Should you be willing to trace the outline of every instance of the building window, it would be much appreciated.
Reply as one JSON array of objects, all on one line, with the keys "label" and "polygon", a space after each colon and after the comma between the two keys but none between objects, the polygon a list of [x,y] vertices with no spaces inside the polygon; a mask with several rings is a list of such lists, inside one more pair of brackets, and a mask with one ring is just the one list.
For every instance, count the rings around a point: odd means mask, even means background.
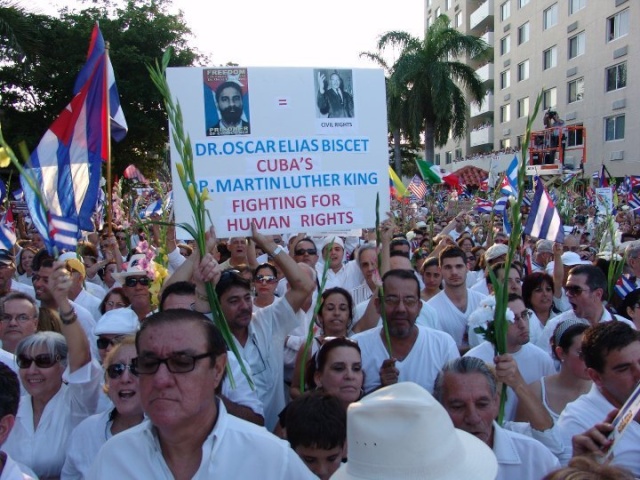
[{"label": "building window", "polygon": [[521,8],[528,4],[531,1],[529,0],[518,0],[518,7]]},{"label": "building window", "polygon": [[[583,136],[583,129],[568,129],[567,134],[566,132],[567,138],[567,145],[570,147],[581,145],[583,145],[584,141]],[[578,124],[575,126],[582,126],[582,124]]]},{"label": "building window", "polygon": [[441,10],[439,6],[438,8],[436,8],[435,12],[435,16],[436,20],[441,14]]},{"label": "building window", "polygon": [[609,141],[618,140],[624,139],[625,121],[625,114],[605,118],[605,141]]},{"label": "building window", "polygon": [[528,59],[518,64],[517,71],[518,82],[525,80],[529,78],[529,61]]},{"label": "building window", "polygon": [[553,46],[543,52],[543,71],[557,66],[557,46]]},{"label": "building window", "polygon": [[500,7],[501,21],[503,21],[507,20],[510,16],[510,0],[505,1],[507,2],[502,3]]},{"label": "building window", "polygon": [[436,165],[440,165],[440,154],[438,153],[439,154],[435,154],[434,158],[435,162]]},{"label": "building window", "polygon": [[508,35],[500,39],[500,54],[503,55],[508,54],[510,51],[510,35]]},{"label": "building window", "polygon": [[520,149],[521,149],[524,143],[524,135],[519,135],[516,140],[517,144],[517,148]]},{"label": "building window", "polygon": [[517,114],[518,118],[520,118],[528,116],[529,112],[529,97],[524,97],[526,98],[519,99],[517,103]]},{"label": "building window", "polygon": [[510,87],[510,70],[506,70],[500,73],[500,85],[501,89],[504,89]]},{"label": "building window", "polygon": [[624,62],[613,66],[606,69],[606,90],[607,92],[615,90],[626,87],[627,79],[627,69],[626,62]]},{"label": "building window", "polygon": [[501,123],[505,123],[510,121],[510,104],[507,104],[500,107],[500,121]]},{"label": "building window", "polygon": [[556,25],[558,21],[558,5],[557,3],[544,10],[543,15],[543,31]]},{"label": "building window", "polygon": [[530,28],[530,24],[531,23],[527,22],[525,24],[521,25],[518,29],[518,45],[520,45],[528,41],[529,41]]},{"label": "building window", "polygon": [[570,38],[569,37],[568,51],[569,59],[572,59],[585,53],[585,46],[586,42],[585,33],[584,31]]},{"label": "building window", "polygon": [[459,148],[455,150],[455,159],[457,160],[461,160],[463,156],[462,154],[462,150],[463,149]]},{"label": "building window", "polygon": [[445,10],[449,10],[451,7],[452,0],[446,0],[445,3]]},{"label": "building window", "polygon": [[428,16],[427,19],[427,23],[426,25],[428,30],[430,28],[433,22],[432,16]]},{"label": "building window", "polygon": [[547,109],[556,107],[557,103],[557,91],[556,87],[549,88],[551,89],[544,90],[543,95],[543,100],[542,105],[543,109]]},{"label": "building window", "polygon": [[584,8],[585,8],[586,4],[586,0],[569,0],[569,15],[571,15]]},{"label": "building window", "polygon": [[457,12],[455,16],[455,24],[456,28],[461,28],[463,25],[463,15],[461,11],[459,12]]},{"label": "building window", "polygon": [[567,102],[571,103],[583,100],[584,90],[584,78],[579,78],[568,83],[567,90],[568,94],[568,98]]},{"label": "building window", "polygon": [[507,149],[511,147],[511,142],[509,138],[505,139],[500,140],[500,148],[504,150],[505,149]]},{"label": "building window", "polygon": [[453,153],[452,151],[448,151],[447,153],[446,151],[446,164],[451,164],[453,160]]},{"label": "building window", "polygon": [[617,39],[628,34],[629,32],[629,9],[626,9],[612,16],[607,19],[607,41],[612,41]]}]

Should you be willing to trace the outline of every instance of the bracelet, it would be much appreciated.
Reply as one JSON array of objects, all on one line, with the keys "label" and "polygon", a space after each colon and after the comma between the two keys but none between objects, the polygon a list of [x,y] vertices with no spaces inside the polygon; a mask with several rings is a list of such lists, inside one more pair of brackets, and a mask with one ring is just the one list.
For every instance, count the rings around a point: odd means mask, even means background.
[{"label": "bracelet", "polygon": [[206,301],[210,300],[209,299],[207,294],[203,294],[203,293],[196,290],[195,292],[196,296],[199,300]]},{"label": "bracelet", "polygon": [[72,308],[70,312],[64,314],[61,310],[60,313],[60,318],[63,324],[66,325],[70,325],[76,322],[78,318],[76,313],[74,309]]}]

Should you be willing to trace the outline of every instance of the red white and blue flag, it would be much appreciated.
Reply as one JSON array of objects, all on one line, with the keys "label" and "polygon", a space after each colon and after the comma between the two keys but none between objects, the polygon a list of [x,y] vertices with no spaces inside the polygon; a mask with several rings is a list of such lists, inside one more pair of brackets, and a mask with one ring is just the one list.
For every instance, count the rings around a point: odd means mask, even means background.
[{"label": "red white and blue flag", "polygon": [[622,275],[615,284],[614,288],[615,292],[619,295],[619,297],[623,299],[636,288],[635,282],[633,282],[627,275]]},{"label": "red white and blue flag", "polygon": [[640,195],[637,194],[632,192],[629,196],[627,202],[630,207],[633,211],[640,209]]},{"label": "red white and blue flag", "polygon": [[102,162],[109,160],[109,130],[114,140],[121,140],[127,132],[127,125],[121,108],[113,71],[105,47],[105,43],[97,23],[93,30],[86,63],[80,72],[76,81],[73,99],[49,128],[31,155],[31,167],[26,172],[39,188],[42,196],[41,201],[24,176],[21,181],[33,223],[45,240],[48,250],[52,253],[54,246],[60,249],[75,249],[79,230],[94,231],[92,218],[99,194]]},{"label": "red white and blue flag", "polygon": [[628,177],[629,181],[629,185],[630,189],[632,189],[638,186],[640,186],[640,176],[637,176],[633,175],[635,176],[630,176]]},{"label": "red white and blue flag", "polygon": [[515,155],[511,162],[506,171],[501,184],[501,193],[508,196],[511,195],[515,197],[518,195],[518,191],[517,187],[518,183],[518,157]]},{"label": "red white and blue flag", "polygon": [[0,248],[5,250],[12,251],[16,242],[16,238],[15,229],[13,221],[13,216],[11,210],[12,209],[8,209],[6,214],[2,218],[0,221]]},{"label": "red white and blue flag", "polygon": [[524,229],[524,233],[536,238],[551,240],[560,243],[564,242],[564,234],[562,221],[551,197],[544,186],[542,181],[536,177],[535,182],[535,191],[531,209],[526,225]]},{"label": "red white and blue flag", "polygon": [[408,186],[408,190],[414,194],[418,199],[422,200],[426,194],[427,190],[427,186],[418,175],[414,175],[414,176]]}]

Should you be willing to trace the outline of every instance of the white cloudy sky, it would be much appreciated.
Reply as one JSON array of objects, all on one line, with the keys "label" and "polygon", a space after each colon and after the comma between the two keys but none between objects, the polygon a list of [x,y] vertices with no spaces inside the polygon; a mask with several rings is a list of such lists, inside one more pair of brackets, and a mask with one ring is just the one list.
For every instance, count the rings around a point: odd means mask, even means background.
[{"label": "white cloudy sky", "polygon": [[[195,35],[191,43],[210,58],[214,65],[224,64],[230,61],[245,66],[327,66],[370,67],[372,63],[358,57],[359,51],[374,51],[377,38],[381,33],[392,30],[405,30],[417,36],[421,34],[423,22],[424,0],[325,0],[317,2],[306,0],[236,0],[232,1],[210,0],[174,0],[174,6],[184,11],[185,21]],[[43,13],[54,14],[60,6],[78,5],[77,0],[23,0],[23,5],[30,9],[37,8]]]}]

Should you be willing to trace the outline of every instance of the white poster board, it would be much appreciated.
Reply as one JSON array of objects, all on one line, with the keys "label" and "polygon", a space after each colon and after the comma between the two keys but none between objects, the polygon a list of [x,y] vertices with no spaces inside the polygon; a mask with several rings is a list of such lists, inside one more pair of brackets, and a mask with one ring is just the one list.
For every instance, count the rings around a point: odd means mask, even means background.
[{"label": "white poster board", "polygon": [[612,214],[613,210],[613,191],[611,187],[601,187],[595,189],[596,199],[596,207],[597,215],[604,216]]},{"label": "white poster board", "polygon": [[[168,68],[167,78],[173,96],[180,104],[183,113],[185,132],[190,136],[197,182],[196,190],[209,189],[208,208],[219,237],[247,234],[254,220],[263,233],[323,232],[374,227],[376,194],[380,195],[381,219],[389,208],[388,156],[385,89],[383,71],[378,69],[255,68],[226,67],[222,68]],[[170,134],[176,222],[192,223],[192,213],[175,169],[175,163],[181,161]]]}]

